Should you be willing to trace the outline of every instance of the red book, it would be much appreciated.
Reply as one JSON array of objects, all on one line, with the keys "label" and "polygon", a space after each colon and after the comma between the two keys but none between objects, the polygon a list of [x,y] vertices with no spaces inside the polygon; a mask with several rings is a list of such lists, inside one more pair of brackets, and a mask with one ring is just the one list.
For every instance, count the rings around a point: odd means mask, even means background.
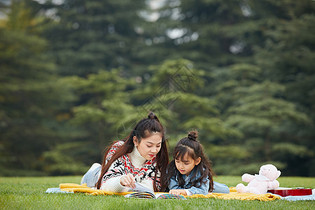
[{"label": "red book", "polygon": [[279,195],[283,197],[290,196],[297,196],[312,195],[312,189],[296,188],[297,189],[289,188],[278,188],[276,189],[267,191],[270,193]]}]

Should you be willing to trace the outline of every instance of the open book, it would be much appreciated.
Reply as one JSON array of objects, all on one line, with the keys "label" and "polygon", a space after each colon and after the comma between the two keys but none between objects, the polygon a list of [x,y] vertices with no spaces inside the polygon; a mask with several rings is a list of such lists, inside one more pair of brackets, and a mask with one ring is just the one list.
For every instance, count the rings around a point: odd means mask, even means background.
[{"label": "open book", "polygon": [[160,192],[155,193],[155,192],[137,183],[135,188],[129,188],[131,189],[128,191],[132,193],[125,195],[125,197],[130,198],[139,198],[156,199],[181,199],[185,200],[186,198],[182,195],[175,195],[163,192],[162,193]]}]

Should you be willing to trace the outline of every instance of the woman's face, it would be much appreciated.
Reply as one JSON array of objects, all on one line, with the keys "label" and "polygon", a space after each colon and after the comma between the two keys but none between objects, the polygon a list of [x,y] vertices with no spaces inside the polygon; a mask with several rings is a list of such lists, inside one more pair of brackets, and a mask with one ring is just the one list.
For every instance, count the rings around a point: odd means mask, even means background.
[{"label": "woman's face", "polygon": [[141,156],[145,158],[147,160],[152,160],[157,154],[160,151],[162,143],[162,134],[157,132],[155,133],[146,138],[142,138],[140,142],[140,144],[136,137],[134,137],[133,141],[139,152]]}]

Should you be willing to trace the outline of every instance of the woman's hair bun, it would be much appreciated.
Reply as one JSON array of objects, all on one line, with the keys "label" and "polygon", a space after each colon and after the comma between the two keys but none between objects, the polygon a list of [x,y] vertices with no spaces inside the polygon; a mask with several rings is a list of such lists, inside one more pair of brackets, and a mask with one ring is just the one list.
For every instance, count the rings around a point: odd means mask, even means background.
[{"label": "woman's hair bun", "polygon": [[196,131],[190,131],[188,134],[188,139],[190,140],[197,141],[198,136],[198,132]]}]

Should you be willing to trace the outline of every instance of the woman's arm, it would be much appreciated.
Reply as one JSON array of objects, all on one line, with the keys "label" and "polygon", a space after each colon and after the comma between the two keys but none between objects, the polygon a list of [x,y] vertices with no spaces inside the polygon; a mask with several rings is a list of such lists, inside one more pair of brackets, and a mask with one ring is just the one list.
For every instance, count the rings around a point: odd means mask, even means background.
[{"label": "woman's arm", "polygon": [[102,184],[101,189],[104,190],[114,192],[121,192],[129,190],[130,188],[134,188],[135,186],[135,182],[134,178],[132,174],[128,174],[126,175],[119,176],[109,179],[111,180],[108,180]]},{"label": "woman's arm", "polygon": [[102,183],[100,189],[103,190],[114,192],[122,192],[127,190],[127,188],[121,184],[121,178],[123,178],[123,176],[126,176],[126,173],[124,169],[123,164],[120,159],[119,157],[118,159],[114,161],[108,170],[105,174],[102,179]]},{"label": "woman's arm", "polygon": [[120,184],[120,178],[123,176],[117,176],[119,177],[114,177],[109,180],[105,181],[105,182],[103,181],[101,186],[100,189],[103,190],[113,192],[121,192],[126,191],[125,187]]}]

